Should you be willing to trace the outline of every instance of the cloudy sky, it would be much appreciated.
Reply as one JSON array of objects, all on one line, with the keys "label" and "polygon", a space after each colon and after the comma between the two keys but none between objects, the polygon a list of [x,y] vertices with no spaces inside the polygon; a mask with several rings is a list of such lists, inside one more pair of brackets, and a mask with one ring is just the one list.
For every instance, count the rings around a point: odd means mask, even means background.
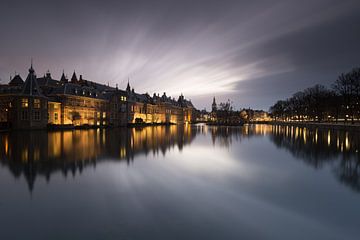
[{"label": "cloudy sky", "polygon": [[30,58],[34,58],[34,67],[38,75],[42,75],[49,69],[53,77],[59,79],[63,68],[70,78],[74,70],[87,79],[125,88],[128,77],[136,92],[165,92],[169,95],[176,96],[182,93],[194,103],[197,108],[209,108],[214,94],[219,101],[232,100],[236,108],[249,107],[267,110],[272,103],[278,99],[287,97],[298,90],[320,83],[330,85],[339,74],[360,66],[360,1],[318,0],[294,1],[290,0],[266,1],[243,0],[229,1],[146,0],[116,1],[30,1],[2,0],[0,11],[0,73],[1,83],[7,83],[16,70],[25,79],[30,62]]}]

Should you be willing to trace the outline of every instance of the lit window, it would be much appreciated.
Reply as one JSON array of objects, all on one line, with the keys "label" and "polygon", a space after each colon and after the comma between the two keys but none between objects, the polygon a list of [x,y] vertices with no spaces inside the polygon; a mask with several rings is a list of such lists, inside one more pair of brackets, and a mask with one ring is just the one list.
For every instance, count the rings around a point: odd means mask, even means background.
[{"label": "lit window", "polygon": [[54,120],[57,121],[58,119],[58,113],[54,113]]},{"label": "lit window", "polygon": [[97,112],[97,118],[99,119],[101,115],[101,113],[99,112]]},{"label": "lit window", "polygon": [[22,108],[28,108],[28,99],[26,98],[22,98],[21,103]]},{"label": "lit window", "polygon": [[106,112],[103,112],[102,115],[103,118],[106,118]]},{"label": "lit window", "polygon": [[40,108],[40,99],[34,99],[34,108]]}]

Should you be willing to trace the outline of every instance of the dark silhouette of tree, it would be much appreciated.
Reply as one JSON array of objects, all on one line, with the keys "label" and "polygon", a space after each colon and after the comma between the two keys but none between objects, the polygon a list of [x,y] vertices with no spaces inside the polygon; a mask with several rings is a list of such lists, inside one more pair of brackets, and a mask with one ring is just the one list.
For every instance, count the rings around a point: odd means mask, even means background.
[{"label": "dark silhouette of tree", "polygon": [[270,112],[275,119],[276,120],[317,121],[315,122],[328,121],[334,121],[338,122],[339,119],[343,119],[346,121],[351,119],[352,123],[360,118],[360,68],[357,68],[346,74],[341,74],[333,84],[331,90],[319,84],[296,93],[291,97],[285,100],[280,100],[270,107]]}]

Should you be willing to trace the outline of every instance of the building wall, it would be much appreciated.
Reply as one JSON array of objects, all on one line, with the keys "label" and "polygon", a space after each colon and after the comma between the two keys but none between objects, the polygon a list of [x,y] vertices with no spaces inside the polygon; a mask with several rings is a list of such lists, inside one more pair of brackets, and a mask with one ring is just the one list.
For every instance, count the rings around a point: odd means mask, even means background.
[{"label": "building wall", "polygon": [[47,99],[43,97],[25,96],[20,95],[14,97],[11,103],[12,107],[10,108],[9,121],[14,129],[38,129],[45,128],[47,124],[48,120]]},{"label": "building wall", "polygon": [[61,103],[59,102],[50,102],[49,100],[48,105],[48,122],[49,124],[60,125],[61,123]]},{"label": "building wall", "polygon": [[193,108],[181,107],[168,102],[158,101],[154,103],[147,103],[133,100],[129,100],[123,91],[118,94],[113,94],[109,100],[82,96],[64,94],[50,95],[47,97],[40,97],[16,95],[0,95],[0,123],[10,124],[15,128],[21,129],[34,128],[46,128],[47,124],[62,125],[73,125],[78,126],[82,125],[99,126],[112,126],[116,127],[125,126],[130,123],[135,123],[137,119],[142,119],[143,123],[182,124],[192,122],[193,116]]},{"label": "building wall", "polygon": [[108,106],[108,102],[102,99],[96,99],[87,97],[68,95],[57,95],[60,100],[60,124],[66,125],[71,124],[77,126],[84,125],[88,125],[92,126],[95,125],[100,126],[107,125],[108,121],[107,117],[108,115],[107,110]]}]

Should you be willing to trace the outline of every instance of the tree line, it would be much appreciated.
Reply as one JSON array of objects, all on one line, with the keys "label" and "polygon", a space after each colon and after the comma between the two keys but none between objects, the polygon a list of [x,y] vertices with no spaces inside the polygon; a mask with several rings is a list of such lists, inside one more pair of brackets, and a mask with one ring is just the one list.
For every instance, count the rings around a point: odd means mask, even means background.
[{"label": "tree line", "polygon": [[319,84],[296,93],[286,100],[280,100],[270,107],[270,112],[276,121],[315,121],[319,122],[326,121],[349,121],[353,122],[360,120],[360,68],[357,68],[345,74],[341,74],[329,88]]}]

